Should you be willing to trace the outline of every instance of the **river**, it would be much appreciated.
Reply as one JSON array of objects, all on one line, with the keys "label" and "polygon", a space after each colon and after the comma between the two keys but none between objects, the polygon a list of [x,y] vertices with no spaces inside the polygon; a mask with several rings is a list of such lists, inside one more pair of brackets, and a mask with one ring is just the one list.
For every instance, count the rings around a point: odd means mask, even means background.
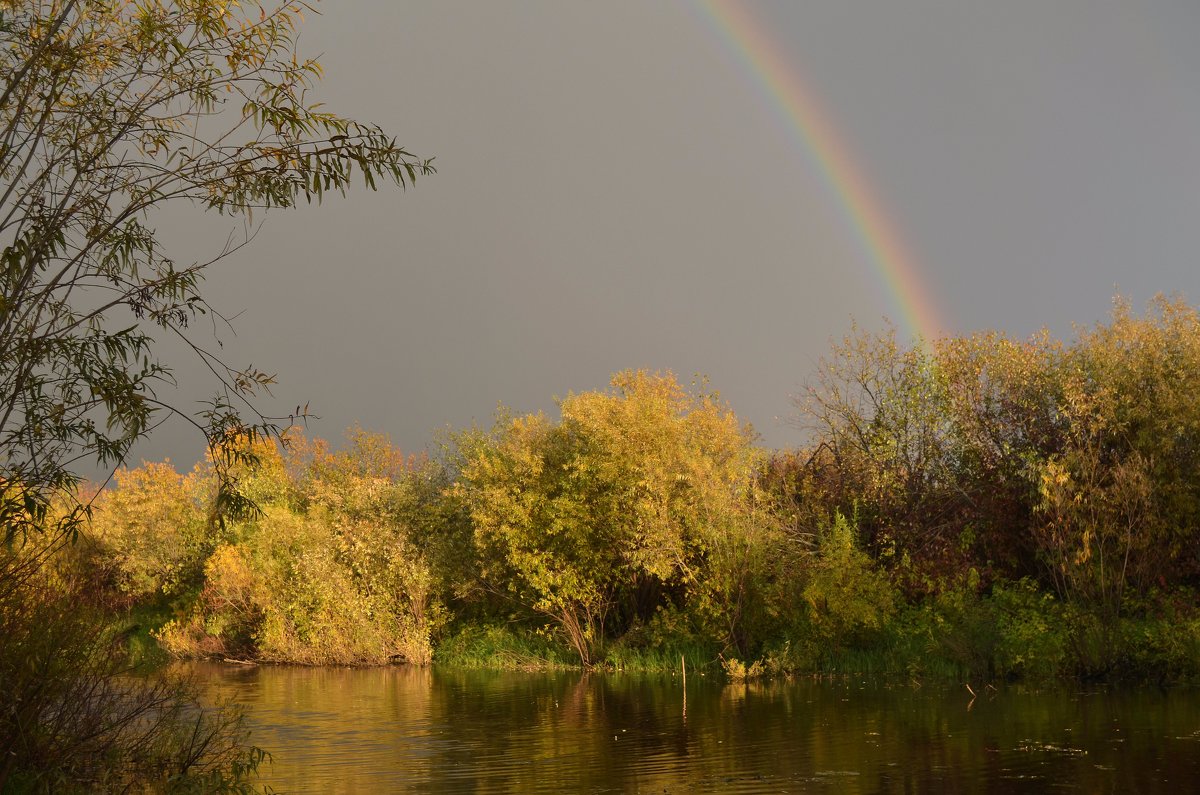
[{"label": "river", "polygon": [[507,793],[554,792],[733,793],[1080,792],[1193,792],[1200,786],[1200,690],[1193,688],[1125,690],[1066,685],[1047,689],[1007,686],[972,695],[964,688],[888,684],[857,679],[776,681],[735,685],[691,674],[685,690],[678,675],[489,672],[410,668],[353,669],[194,664],[187,667],[209,698],[229,698],[244,705],[257,743],[275,755],[264,780],[280,792],[361,793],[402,792]]}]

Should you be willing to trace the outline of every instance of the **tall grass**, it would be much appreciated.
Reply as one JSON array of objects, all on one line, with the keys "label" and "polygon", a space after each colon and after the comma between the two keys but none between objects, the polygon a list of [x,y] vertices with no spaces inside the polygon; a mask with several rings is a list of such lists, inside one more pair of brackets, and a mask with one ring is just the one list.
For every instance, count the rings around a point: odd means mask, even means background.
[{"label": "tall grass", "polygon": [[682,640],[678,642],[654,647],[632,647],[622,644],[615,644],[607,649],[604,658],[604,666],[620,671],[643,673],[667,673],[680,671],[685,661],[688,671],[704,672],[719,669],[719,659],[710,647],[692,641]]},{"label": "tall grass", "polygon": [[478,626],[468,625],[462,627],[435,648],[432,659],[435,664],[468,669],[535,670],[578,668],[578,657],[564,645],[547,636],[524,628],[493,625]]}]

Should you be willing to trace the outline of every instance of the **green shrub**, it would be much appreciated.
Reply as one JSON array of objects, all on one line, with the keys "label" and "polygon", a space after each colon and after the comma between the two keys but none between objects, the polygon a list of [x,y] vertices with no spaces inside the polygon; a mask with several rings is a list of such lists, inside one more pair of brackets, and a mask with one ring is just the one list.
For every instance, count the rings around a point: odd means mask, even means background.
[{"label": "green shrub", "polygon": [[810,568],[802,594],[810,609],[811,627],[818,642],[831,648],[866,645],[876,640],[895,612],[898,595],[888,578],[858,546],[854,528],[847,518],[838,511],[831,522],[819,533],[817,555]]},{"label": "green shrub", "polygon": [[718,642],[696,628],[694,618],[687,612],[668,604],[660,607],[648,622],[636,624],[620,638],[607,646],[603,661],[606,666],[625,671],[664,672],[679,671],[685,659],[688,670],[703,670],[712,666],[717,659],[720,646]]},{"label": "green shrub", "polygon": [[1067,613],[1052,594],[1040,591],[1032,581],[1024,579],[1011,583],[998,583],[993,586],[990,613],[996,618],[998,634],[994,649],[994,672],[1000,677],[1044,680],[1070,673],[1070,640]]}]

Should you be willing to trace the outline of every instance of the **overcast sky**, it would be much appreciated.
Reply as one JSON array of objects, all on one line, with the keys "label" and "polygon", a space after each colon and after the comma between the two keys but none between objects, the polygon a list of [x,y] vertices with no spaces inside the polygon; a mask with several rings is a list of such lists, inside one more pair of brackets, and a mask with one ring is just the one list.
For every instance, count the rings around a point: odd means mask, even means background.
[{"label": "overcast sky", "polygon": [[[879,329],[892,308],[846,224],[843,208],[751,72],[698,6],[685,2],[407,2],[346,0],[307,20],[301,50],[321,57],[329,75],[317,92],[332,110],[385,126],[415,153],[435,157],[439,172],[406,192],[385,189],[269,217],[252,246],[213,268],[206,288],[215,304],[240,316],[224,350],[231,361],[279,373],[278,408],[308,401],[322,419],[311,432],[335,440],[355,421],[417,452],[442,428],[490,423],[498,402],[518,412],[554,409],[554,396],[603,387],[614,370],[639,367],[705,374],[770,447],[797,445],[790,399],[851,320]],[[1200,300],[1200,2],[862,2],[745,3],[826,109],[839,139],[910,248],[923,286],[954,334],[992,327],[1022,337],[1045,325],[1059,335],[1106,318],[1115,291],[1142,305],[1158,291]],[[159,223],[182,261],[210,256],[229,221],[173,212]],[[201,452],[202,440],[181,425],[165,427],[136,453],[190,464]]]}]

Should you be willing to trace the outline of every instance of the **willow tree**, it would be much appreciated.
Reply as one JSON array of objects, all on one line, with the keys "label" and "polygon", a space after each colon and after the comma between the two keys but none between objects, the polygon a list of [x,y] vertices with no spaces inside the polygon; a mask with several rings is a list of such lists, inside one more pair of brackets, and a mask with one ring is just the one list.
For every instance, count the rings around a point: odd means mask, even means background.
[{"label": "willow tree", "polygon": [[230,366],[188,331],[193,320],[212,311],[201,288],[206,266],[244,245],[250,235],[232,238],[207,261],[181,262],[171,256],[152,226],[155,210],[180,202],[242,219],[244,232],[257,211],[317,200],[330,191],[341,193],[360,178],[371,189],[381,180],[404,186],[433,170],[430,162],[412,155],[382,129],[330,113],[311,101],[307,91],[322,74],[319,62],[299,56],[294,45],[307,3],[222,0],[0,0],[0,296],[0,517],[9,541],[43,521],[51,495],[70,491],[84,466],[117,467],[133,445],[174,409],[161,390],[172,383],[171,364],[159,358],[157,343],[164,337],[181,337],[215,376],[213,397],[201,413],[187,415],[219,450],[229,437],[271,430],[274,421],[254,410],[252,398],[272,380],[265,372]]},{"label": "willow tree", "polygon": [[[227,364],[190,327],[199,316],[212,312],[201,287],[206,267],[244,245],[259,211],[319,200],[330,191],[341,193],[360,178],[372,189],[381,180],[404,186],[433,169],[380,128],[331,114],[312,102],[307,91],[322,74],[319,64],[296,53],[297,31],[308,4],[287,0],[0,0],[0,521],[7,544],[0,555],[0,685],[6,697],[0,724],[0,789],[92,789],[101,778],[117,791],[167,788],[161,777],[196,775],[195,790],[219,791],[227,774],[238,781],[262,756],[242,758],[239,743],[173,686],[123,679],[119,654],[78,588],[54,578],[48,557],[79,528],[88,508],[76,491],[81,471],[119,467],[134,444],[171,413],[181,413],[206,434],[218,465],[248,446],[226,442],[269,433],[278,421],[255,410],[255,396],[272,381],[268,374]],[[180,203],[234,217],[243,234],[215,250],[213,260],[190,262],[174,258],[154,230],[155,211]],[[160,342],[179,336],[213,374],[213,397],[199,414],[182,413],[171,405],[172,363],[162,359]],[[238,507],[225,489],[225,509]],[[169,786],[188,788],[181,777]]]}]

